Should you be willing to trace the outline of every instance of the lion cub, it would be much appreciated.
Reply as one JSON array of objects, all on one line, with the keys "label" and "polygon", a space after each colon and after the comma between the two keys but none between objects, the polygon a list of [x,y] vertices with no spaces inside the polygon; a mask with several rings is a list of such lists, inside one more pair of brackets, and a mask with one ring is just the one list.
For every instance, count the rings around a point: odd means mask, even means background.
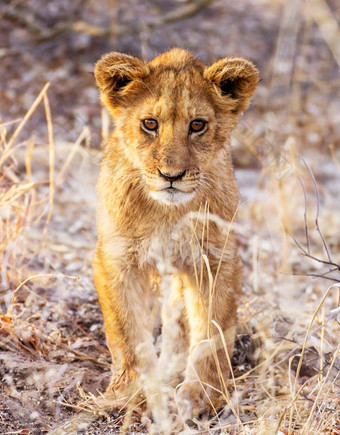
[{"label": "lion cub", "polygon": [[[177,354],[176,366],[166,381],[173,385],[183,382],[177,391],[197,408],[203,408],[208,394],[214,405],[224,396],[233,345],[237,306],[241,288],[241,270],[235,242],[235,235],[231,227],[239,204],[239,194],[232,166],[229,136],[240,114],[247,108],[258,83],[258,71],[251,62],[240,58],[226,58],[208,66],[185,50],[175,48],[146,63],[129,55],[113,52],[102,57],[95,66],[95,76],[102,100],[114,118],[115,130],[106,149],[99,176],[97,221],[98,237],[94,260],[94,278],[104,319],[107,341],[113,360],[119,370],[112,380],[107,393],[123,400],[136,390],[140,377],[159,357],[171,365],[172,352]],[[170,354],[164,357],[167,348],[166,337],[176,335]],[[164,275],[170,276],[176,284],[162,287]],[[172,308],[175,312],[166,335],[164,329]],[[161,351],[154,350],[162,339]]]}]

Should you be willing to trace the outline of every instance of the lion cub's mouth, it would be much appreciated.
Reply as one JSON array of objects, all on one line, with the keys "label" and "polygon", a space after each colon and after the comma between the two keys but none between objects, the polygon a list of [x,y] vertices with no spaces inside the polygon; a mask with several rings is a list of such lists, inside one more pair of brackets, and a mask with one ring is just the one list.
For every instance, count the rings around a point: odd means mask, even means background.
[{"label": "lion cub's mouth", "polygon": [[161,203],[169,205],[178,205],[186,203],[192,200],[196,194],[195,190],[190,191],[192,192],[187,192],[174,187],[169,187],[159,190],[151,190],[150,195],[153,199]]},{"label": "lion cub's mouth", "polygon": [[158,174],[148,173],[144,173],[144,177],[149,189],[149,194],[154,200],[167,205],[178,205],[186,203],[190,201],[195,197],[199,179],[198,174],[193,175],[188,173],[186,178],[184,176],[186,172],[185,170],[180,176],[169,177],[168,175],[164,176],[158,169]]},{"label": "lion cub's mouth", "polygon": [[173,205],[178,205],[186,203],[193,199],[196,193],[195,191],[196,189],[194,186],[189,188],[180,182],[166,182],[161,184],[163,185],[153,186],[150,190],[150,196],[155,200],[164,204]]}]

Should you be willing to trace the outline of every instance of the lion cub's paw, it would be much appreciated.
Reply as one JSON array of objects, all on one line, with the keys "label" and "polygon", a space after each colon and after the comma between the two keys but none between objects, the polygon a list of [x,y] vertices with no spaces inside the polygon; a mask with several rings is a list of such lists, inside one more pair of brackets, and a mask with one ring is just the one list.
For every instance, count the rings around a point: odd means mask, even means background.
[{"label": "lion cub's paw", "polygon": [[186,383],[181,386],[177,394],[176,401],[178,406],[178,410],[183,420],[186,420],[194,417],[198,417],[202,411],[206,408],[207,402],[204,392],[201,387],[198,383],[190,382],[191,383]]},{"label": "lion cub's paw", "polygon": [[104,395],[106,399],[111,400],[118,403],[123,407],[133,399],[134,402],[142,402],[143,400],[142,394],[138,391],[139,387],[138,382],[138,375],[135,370],[131,369],[126,369],[119,372],[113,376],[109,385]]},{"label": "lion cub's paw", "polygon": [[203,416],[215,416],[217,412],[223,408],[226,404],[225,400],[222,395],[218,394],[210,388],[205,388],[205,392],[199,382],[188,382],[181,386],[177,394],[177,399],[178,409],[182,419],[200,418]]}]

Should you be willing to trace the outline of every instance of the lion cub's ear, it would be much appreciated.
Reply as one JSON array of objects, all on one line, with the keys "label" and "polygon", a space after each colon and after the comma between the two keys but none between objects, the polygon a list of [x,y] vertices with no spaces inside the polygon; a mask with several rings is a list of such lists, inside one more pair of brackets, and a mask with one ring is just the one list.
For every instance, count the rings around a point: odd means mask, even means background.
[{"label": "lion cub's ear", "polygon": [[255,91],[259,80],[259,74],[257,69],[251,62],[241,58],[225,58],[215,63],[206,69],[203,76],[217,86],[217,90],[224,103],[225,109],[238,115],[245,110],[249,106],[250,98]]},{"label": "lion cub's ear", "polygon": [[125,54],[114,52],[105,55],[95,64],[95,75],[96,81],[101,93],[103,103],[107,105],[109,109],[113,109],[119,106],[124,106],[126,103],[127,95],[131,96],[136,90],[136,84],[140,83],[142,79],[149,74],[149,69],[142,60]]}]

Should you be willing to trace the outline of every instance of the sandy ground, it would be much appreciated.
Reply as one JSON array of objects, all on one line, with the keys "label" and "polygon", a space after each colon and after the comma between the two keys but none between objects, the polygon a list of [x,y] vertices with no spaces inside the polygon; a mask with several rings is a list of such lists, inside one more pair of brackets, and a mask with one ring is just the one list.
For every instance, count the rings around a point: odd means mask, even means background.
[{"label": "sandy ground", "polygon": [[[340,331],[336,310],[339,303],[339,290],[328,286],[340,280],[338,269],[322,278],[307,275],[321,275],[329,270],[326,265],[302,255],[291,236],[306,248],[304,185],[308,201],[307,217],[312,254],[319,259],[328,260],[320,235],[314,228],[319,203],[319,224],[335,265],[339,264],[340,232],[339,77],[337,47],[324,34],[320,17],[328,4],[328,23],[335,24],[340,16],[337,2],[310,1],[307,12],[302,6],[286,7],[281,2],[245,1],[229,4],[216,0],[194,16],[171,23],[116,35],[92,36],[88,25],[107,27],[112,22],[129,29],[137,15],[139,26],[150,18],[165,16],[168,10],[157,1],[142,6],[135,1],[107,3],[107,8],[94,2],[50,2],[43,17],[41,2],[7,2],[1,8],[0,38],[2,42],[0,70],[3,78],[0,88],[1,155],[9,145],[13,152],[0,164],[0,378],[0,433],[105,434],[157,431],[149,415],[119,414],[117,410],[105,411],[96,406],[94,398],[104,391],[110,376],[110,358],[105,343],[102,319],[92,279],[91,262],[95,240],[95,186],[101,154],[100,143],[107,138],[107,128],[101,131],[102,114],[91,72],[95,61],[102,53],[114,49],[148,57],[173,45],[184,46],[208,61],[227,55],[244,56],[253,60],[260,68],[262,79],[251,109],[242,119],[232,137],[235,165],[243,202],[239,215],[241,226],[239,241],[244,267],[244,293],[239,312],[239,331],[233,361],[235,384],[229,387],[237,413],[226,410],[215,425],[214,433],[277,434],[340,433],[339,339]],[[52,81],[48,93],[53,122],[47,122],[43,99],[12,144],[11,139],[19,123],[4,124],[23,117],[47,81]],[[45,33],[66,22],[70,28],[53,35]],[[300,157],[310,166],[319,188],[318,202],[312,175]],[[87,22],[84,31],[74,31],[74,22]],[[197,433],[206,433],[210,423],[202,423]],[[48,140],[48,129],[53,124],[54,141]],[[32,29],[34,22],[39,26],[35,34]]]}]

